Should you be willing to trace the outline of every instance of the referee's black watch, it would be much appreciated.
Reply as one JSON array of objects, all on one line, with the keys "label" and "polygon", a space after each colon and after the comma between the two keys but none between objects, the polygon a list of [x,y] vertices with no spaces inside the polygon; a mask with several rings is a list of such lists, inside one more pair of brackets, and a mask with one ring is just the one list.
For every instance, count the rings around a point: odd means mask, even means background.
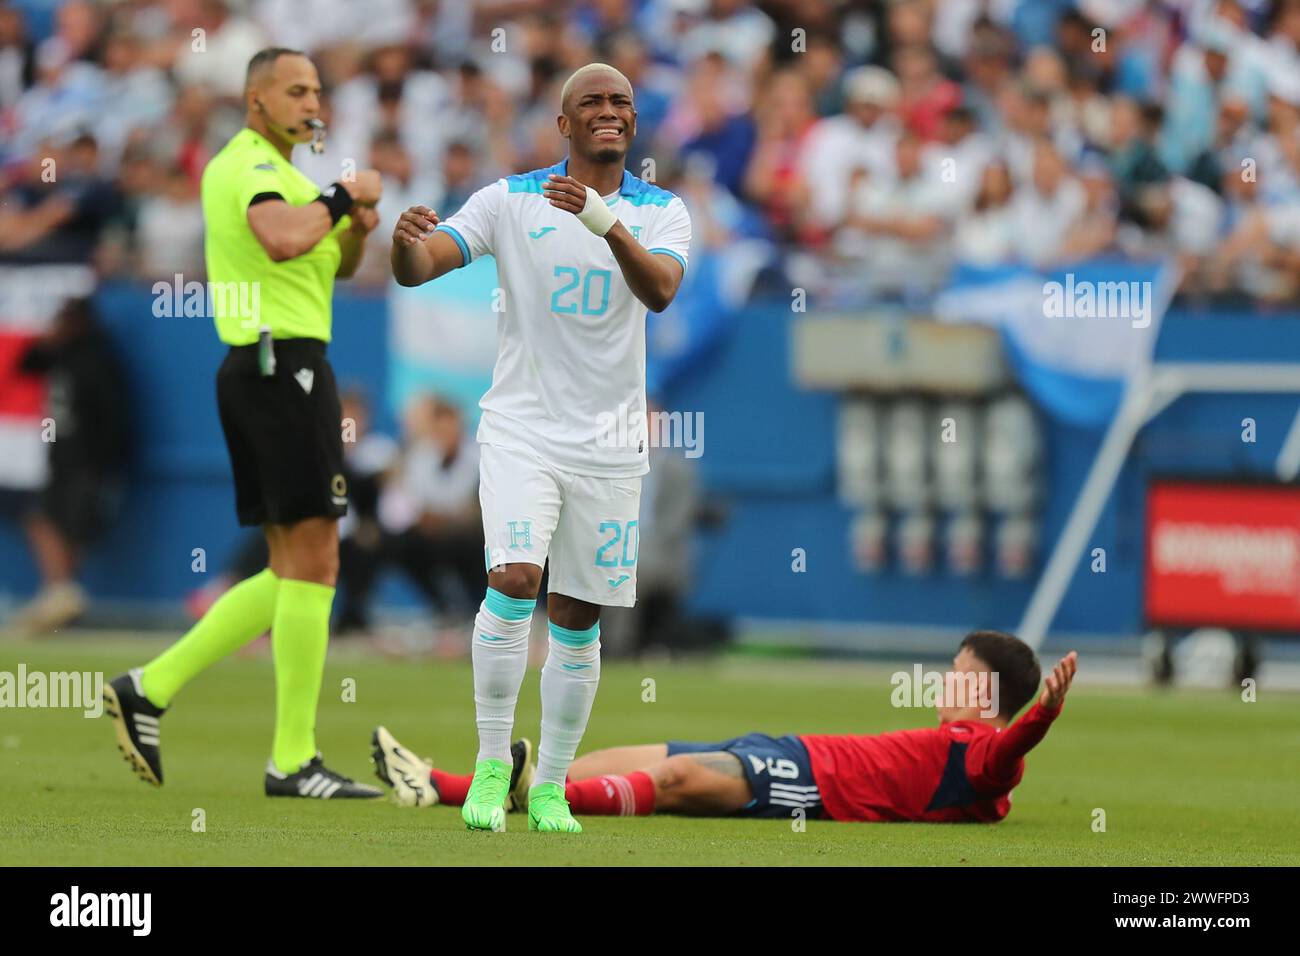
[{"label": "referee's black watch", "polygon": [[323,203],[329,211],[333,225],[337,224],[343,216],[347,215],[353,203],[351,195],[343,184],[337,181],[332,183],[317,196],[314,201]]}]

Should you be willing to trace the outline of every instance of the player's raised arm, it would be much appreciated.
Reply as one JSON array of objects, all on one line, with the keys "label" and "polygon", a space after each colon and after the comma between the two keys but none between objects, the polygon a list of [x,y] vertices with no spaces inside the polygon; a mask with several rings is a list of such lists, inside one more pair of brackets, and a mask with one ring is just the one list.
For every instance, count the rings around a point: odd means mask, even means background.
[{"label": "player's raised arm", "polygon": [[474,192],[458,210],[444,221],[430,206],[414,205],[400,215],[394,228],[390,258],[395,279],[403,286],[417,286],[470,263],[475,258],[496,253],[496,229],[506,180],[499,180]]},{"label": "player's raised arm", "polygon": [[612,251],[630,290],[652,312],[661,312],[669,305],[675,296],[684,275],[684,269],[678,257],[646,250],[616,217],[596,191],[571,177],[552,174],[542,190],[551,205],[572,213],[593,233],[604,238]]},{"label": "player's raised arm", "polygon": [[1077,667],[1078,652],[1071,651],[1059,661],[1047,678],[1037,704],[1007,729],[998,735],[987,751],[980,776],[985,780],[992,782],[1012,780],[1017,776],[1022,758],[1041,741],[1059,713]]},{"label": "player's raised arm", "polygon": [[416,205],[402,213],[394,227],[390,259],[394,276],[400,285],[409,287],[420,285],[444,274],[461,265],[463,260],[459,247],[450,235],[434,231],[440,220],[436,212],[427,206]]},{"label": "player's raised arm", "polygon": [[1076,651],[1071,651],[1056,664],[1052,673],[1048,675],[1044,683],[1044,689],[1039,700],[1040,706],[1050,711],[1059,711],[1077,668],[1078,655]]}]

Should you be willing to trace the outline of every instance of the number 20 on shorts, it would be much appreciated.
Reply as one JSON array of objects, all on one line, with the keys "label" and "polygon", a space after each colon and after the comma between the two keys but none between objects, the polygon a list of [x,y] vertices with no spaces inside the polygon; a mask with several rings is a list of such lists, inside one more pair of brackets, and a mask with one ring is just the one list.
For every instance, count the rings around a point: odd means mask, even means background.
[{"label": "number 20 on shorts", "polygon": [[[600,523],[598,531],[602,536],[611,531],[614,535],[597,549],[595,557],[595,566],[604,568],[629,567],[635,566],[639,549],[639,535],[638,520],[627,521],[626,526],[616,521],[604,521]],[[617,555],[616,547],[622,542],[621,558]]]}]

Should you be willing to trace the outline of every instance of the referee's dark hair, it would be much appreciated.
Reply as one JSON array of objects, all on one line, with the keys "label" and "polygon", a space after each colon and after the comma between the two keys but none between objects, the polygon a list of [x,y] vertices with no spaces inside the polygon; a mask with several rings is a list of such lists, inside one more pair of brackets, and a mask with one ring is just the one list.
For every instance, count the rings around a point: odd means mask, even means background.
[{"label": "referee's dark hair", "polygon": [[1041,676],[1040,665],[1032,648],[1012,634],[991,630],[976,630],[967,635],[959,648],[969,650],[993,672],[998,674],[999,715],[1010,720],[1031,700],[1037,691]]},{"label": "referee's dark hair", "polygon": [[284,47],[270,47],[258,51],[249,61],[246,73],[245,90],[251,89],[261,80],[264,73],[269,72],[279,58],[283,56],[308,56],[303,51]]}]

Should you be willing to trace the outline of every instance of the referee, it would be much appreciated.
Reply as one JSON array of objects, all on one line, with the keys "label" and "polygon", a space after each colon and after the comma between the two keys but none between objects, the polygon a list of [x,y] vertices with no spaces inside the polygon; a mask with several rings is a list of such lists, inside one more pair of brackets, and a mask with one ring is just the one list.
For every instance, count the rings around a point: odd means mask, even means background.
[{"label": "referee", "polygon": [[330,338],[333,281],[353,274],[361,259],[365,237],[378,222],[379,173],[367,169],[320,192],[290,161],[291,148],[318,135],[321,86],[314,64],[299,51],[273,47],[257,53],[249,63],[245,84],[246,124],[208,164],[201,179],[207,268],[218,336],[231,347],[216,377],[218,408],[233,471],[239,524],[262,526],[269,546],[269,567],[231,588],[181,640],[143,667],[117,677],[105,687],[106,710],[115,718],[119,747],[143,780],[162,785],[158,721],[179,689],[202,670],[270,629],[276,682],[276,713],[272,755],[265,777],[266,795],[318,798],[377,797],[381,792],[326,768],[316,750],[314,730],[338,566],[337,519],[346,513],[348,501],[343,469],[340,404],[325,347]]}]

